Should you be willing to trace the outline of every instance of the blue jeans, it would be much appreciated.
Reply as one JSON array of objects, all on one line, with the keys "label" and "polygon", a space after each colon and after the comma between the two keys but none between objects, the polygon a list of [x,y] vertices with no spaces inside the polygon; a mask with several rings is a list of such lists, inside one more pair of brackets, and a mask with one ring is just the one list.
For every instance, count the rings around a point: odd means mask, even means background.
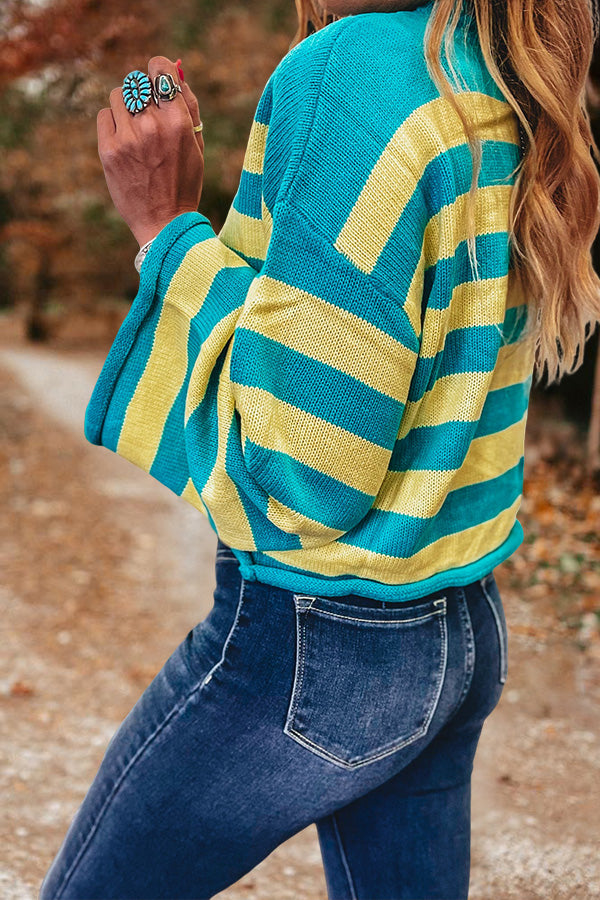
[{"label": "blue jeans", "polygon": [[207,617],[192,629],[136,703],[111,740],[97,774],[41,887],[41,900],[209,898],[241,878],[289,837],[316,822],[330,900],[456,900],[467,897],[470,865],[470,788],[473,760],[484,721],[498,703],[507,673],[507,629],[494,574],[464,587],[451,587],[414,600],[396,603],[358,597],[311,597],[243,579],[232,551],[218,541],[214,605]]}]

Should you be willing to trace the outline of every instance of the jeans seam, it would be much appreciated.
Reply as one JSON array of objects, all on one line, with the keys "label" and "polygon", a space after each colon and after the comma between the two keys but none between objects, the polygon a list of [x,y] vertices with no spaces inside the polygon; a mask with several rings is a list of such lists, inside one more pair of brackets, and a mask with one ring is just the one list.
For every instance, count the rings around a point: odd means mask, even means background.
[{"label": "jeans seam", "polygon": [[506,681],[507,675],[507,650],[505,638],[499,613],[493,600],[488,592],[485,580],[481,582],[482,590],[488,605],[492,613],[495,623],[499,646],[500,655],[499,674],[499,680],[503,685]]},{"label": "jeans seam", "polygon": [[357,900],[357,895],[348,860],[342,840],[335,813],[332,813],[332,821],[335,835],[343,866],[351,895],[351,900]]},{"label": "jeans seam", "polygon": [[470,689],[473,680],[476,658],[476,648],[472,622],[465,593],[463,589],[459,587],[458,605],[459,617],[463,620],[465,627],[466,650],[464,664],[464,682],[462,690],[455,706],[449,714],[446,723],[450,722],[458,712],[462,705]]},{"label": "jeans seam", "polygon": [[242,578],[235,618],[231,626],[224,644],[221,658],[203,679],[196,682],[191,690],[184,696],[183,701],[174,706],[146,739],[126,765],[106,798],[89,830],[88,834],[65,875],[56,895],[56,900],[60,900],[77,866],[88,848],[93,837],[97,831],[104,814],[120,788],[126,776],[148,747],[157,737],[175,715],[183,710],[197,690],[207,684],[213,673],[224,661],[226,649],[237,624],[244,595],[245,582]]}]

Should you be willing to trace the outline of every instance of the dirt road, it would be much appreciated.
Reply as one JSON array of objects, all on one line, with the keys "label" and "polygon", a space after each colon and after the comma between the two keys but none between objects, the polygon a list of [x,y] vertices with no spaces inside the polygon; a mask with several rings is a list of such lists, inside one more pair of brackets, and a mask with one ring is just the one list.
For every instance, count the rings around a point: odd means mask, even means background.
[{"label": "dirt road", "polygon": [[[83,413],[104,356],[100,354],[64,354],[20,348],[0,348],[0,484],[4,511],[0,549],[3,654],[0,675],[0,788],[4,802],[0,830],[0,895],[7,900],[31,900],[98,765],[111,734],[169,654],[212,605],[216,537],[200,514],[118,456],[87,444],[82,434]],[[503,565],[496,570],[509,624],[509,676],[500,704],[485,724],[474,771],[471,900],[580,900],[600,897],[600,660],[597,653],[584,652],[543,595],[534,604],[511,586]],[[219,899],[326,900],[316,830],[313,825],[284,844]]]}]

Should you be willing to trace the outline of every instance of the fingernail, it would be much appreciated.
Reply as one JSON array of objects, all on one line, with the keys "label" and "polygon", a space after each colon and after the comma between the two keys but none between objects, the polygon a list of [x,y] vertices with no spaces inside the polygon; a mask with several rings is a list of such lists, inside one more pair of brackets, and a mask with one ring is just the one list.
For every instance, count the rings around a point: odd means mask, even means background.
[{"label": "fingernail", "polygon": [[184,74],[181,63],[182,63],[181,59],[176,60],[176,65],[181,81],[183,82],[185,81]]}]

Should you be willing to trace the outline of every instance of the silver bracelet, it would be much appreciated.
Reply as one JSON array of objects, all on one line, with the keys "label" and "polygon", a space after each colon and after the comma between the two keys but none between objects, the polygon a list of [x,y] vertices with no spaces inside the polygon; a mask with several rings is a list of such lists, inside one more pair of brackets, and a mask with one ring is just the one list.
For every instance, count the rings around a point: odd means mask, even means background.
[{"label": "silver bracelet", "polygon": [[147,254],[154,239],[154,238],[142,245],[136,256],[134,262],[135,267],[138,273],[140,273],[142,264]]}]

